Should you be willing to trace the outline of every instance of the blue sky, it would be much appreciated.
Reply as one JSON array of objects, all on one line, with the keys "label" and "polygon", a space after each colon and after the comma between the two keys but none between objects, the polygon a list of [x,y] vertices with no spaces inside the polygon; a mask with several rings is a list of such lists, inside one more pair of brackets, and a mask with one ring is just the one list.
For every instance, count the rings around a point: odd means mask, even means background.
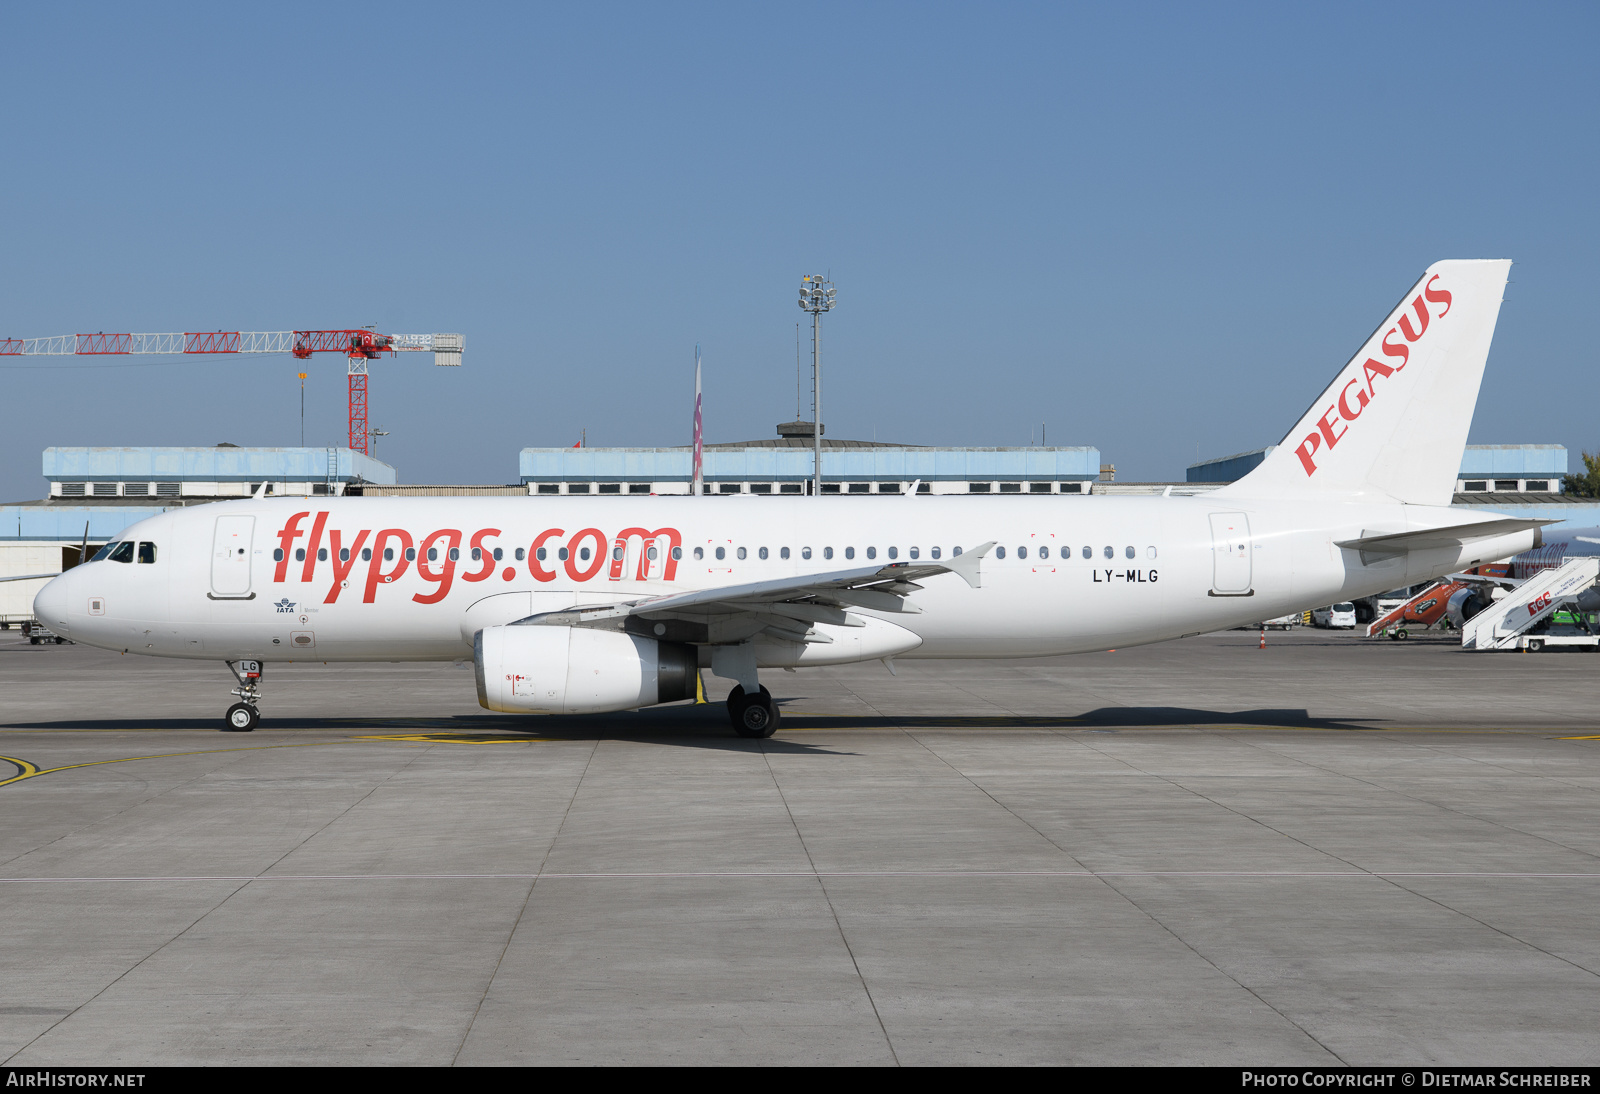
[{"label": "blue sky", "polygon": [[[825,418],[831,436],[963,445],[1049,443],[1097,445],[1124,479],[1181,478],[1187,463],[1275,442],[1429,261],[1447,257],[1516,259],[1472,434],[1472,443],[1553,442],[1600,450],[1595,363],[1597,8],[1578,4],[1103,5],[806,4],[802,5],[7,5],[0,17],[8,61],[0,71],[0,337],[104,331],[342,328],[465,333],[466,367],[451,371],[408,356],[373,366],[372,421],[391,431],[377,449],[410,482],[507,482],[525,445],[687,443],[694,344],[704,346],[709,440],[761,438],[795,414],[795,289],[802,273],[831,273],[840,304],[825,322]],[[41,358],[0,360],[7,424],[0,501],[40,495],[39,452],[49,444],[298,444],[300,364],[287,357],[156,362],[152,367],[16,369]],[[306,391],[306,443],[344,443],[344,362],[328,354],[313,360]]]}]

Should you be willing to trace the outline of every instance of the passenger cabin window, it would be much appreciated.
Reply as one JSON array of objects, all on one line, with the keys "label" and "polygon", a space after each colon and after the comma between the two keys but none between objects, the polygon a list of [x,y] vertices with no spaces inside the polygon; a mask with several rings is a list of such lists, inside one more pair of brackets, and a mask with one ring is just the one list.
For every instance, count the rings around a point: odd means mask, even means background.
[{"label": "passenger cabin window", "polygon": [[762,560],[767,560],[769,556],[768,548],[764,547],[758,548],[758,557]]},{"label": "passenger cabin window", "polygon": [[295,560],[299,562],[305,561],[306,553],[305,548],[297,548],[295,554]]},{"label": "passenger cabin window", "polygon": [[138,546],[138,562],[142,564],[153,564],[156,560],[156,545],[151,542],[140,542]]},{"label": "passenger cabin window", "polygon": [[482,553],[481,548],[473,547],[471,550],[471,557],[472,561],[480,561],[482,557]]},{"label": "passenger cabin window", "polygon": [[317,560],[321,562],[326,562],[329,556],[327,548],[319,548],[317,554]]},{"label": "passenger cabin window", "polygon": [[350,557],[350,548],[341,548],[339,551],[340,561],[349,561]]},{"label": "passenger cabin window", "polygon": [[809,547],[802,547],[801,554],[802,559],[809,560],[812,556],[812,549]]},{"label": "passenger cabin window", "polygon": [[448,548],[448,560],[453,562],[459,560],[460,555],[459,548],[455,547]]},{"label": "passenger cabin window", "polygon": [[1081,551],[1082,558],[1087,560],[1092,558],[1092,548],[1088,546],[1084,546]]},{"label": "passenger cabin window", "polygon": [[869,559],[875,559],[877,553],[875,547],[869,546],[866,550],[866,557]]},{"label": "passenger cabin window", "polygon": [[284,551],[280,548],[275,548],[273,552],[273,561],[283,561],[284,557]]},{"label": "passenger cabin window", "polygon": [[117,544],[115,550],[109,555],[110,561],[125,563],[132,563],[134,559],[135,543],[131,541],[125,541]]},{"label": "passenger cabin window", "polygon": [[936,546],[931,549],[930,555],[932,559],[937,560],[941,559],[941,548]]},{"label": "passenger cabin window", "polygon": [[898,556],[898,549],[892,546],[887,549],[887,557],[892,560],[896,559]]},{"label": "passenger cabin window", "polygon": [[[963,548],[959,546],[955,546],[952,550],[952,557],[959,557],[963,552]],[[938,557],[936,549],[935,557]]]},{"label": "passenger cabin window", "polygon": [[736,554],[738,559],[743,560],[747,557],[747,552],[746,548],[741,546],[742,547],[737,548]]},{"label": "passenger cabin window", "polygon": [[1136,552],[1134,546],[1127,546],[1125,549],[1125,558],[1132,560],[1136,557]]},{"label": "passenger cabin window", "polygon": [[1152,559],[1157,559],[1157,549],[1154,545],[1147,547],[1147,558]]},{"label": "passenger cabin window", "polygon": [[716,559],[721,560],[725,559],[726,555],[725,547],[718,546],[715,550],[715,555]]},{"label": "passenger cabin window", "polygon": [[995,549],[996,556],[998,559],[1002,559],[1006,558],[1006,549],[1002,546],[997,546]]},{"label": "passenger cabin window", "polygon": [[[682,547],[673,547],[671,550],[671,556],[673,560],[681,560],[683,556]],[[697,550],[697,558],[698,556],[698,548]]]},{"label": "passenger cabin window", "polygon": [[558,548],[557,555],[558,560],[564,562],[569,560],[569,549],[566,547]]},{"label": "passenger cabin window", "polygon": [[438,555],[438,549],[430,547],[427,552],[427,560],[431,562],[437,561]]},{"label": "passenger cabin window", "polygon": [[701,560],[704,556],[704,552],[703,548],[698,546],[694,548],[693,555],[696,560]]},{"label": "passenger cabin window", "polygon": [[825,560],[831,560],[834,556],[834,550],[831,546],[823,548],[823,556]]},{"label": "passenger cabin window", "polygon": [[787,561],[791,556],[790,548],[786,547],[780,548],[780,558]]},{"label": "passenger cabin window", "polygon": [[853,546],[845,548],[845,559],[853,559],[855,556],[855,548]]},{"label": "passenger cabin window", "polygon": [[362,548],[362,561],[371,561],[372,553],[371,548]]},{"label": "passenger cabin window", "polygon": [[416,557],[416,549],[409,547],[404,549],[404,555],[407,561],[414,561]]},{"label": "passenger cabin window", "polygon": [[495,561],[498,562],[503,560],[503,549],[498,547],[493,549],[492,556]]},{"label": "passenger cabin window", "polygon": [[1111,546],[1105,546],[1103,549],[1103,554],[1105,559],[1114,559],[1115,555],[1114,548]]},{"label": "passenger cabin window", "polygon": [[516,561],[523,561],[525,558],[525,549],[519,547],[515,551],[514,556]]},{"label": "passenger cabin window", "polygon": [[384,561],[394,561],[394,549],[392,548],[386,547],[383,552]]}]

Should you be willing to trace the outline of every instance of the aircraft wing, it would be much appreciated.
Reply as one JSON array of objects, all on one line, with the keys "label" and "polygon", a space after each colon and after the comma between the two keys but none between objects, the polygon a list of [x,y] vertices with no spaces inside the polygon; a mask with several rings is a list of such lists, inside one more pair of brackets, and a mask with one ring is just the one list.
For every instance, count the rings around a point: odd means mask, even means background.
[{"label": "aircraft wing", "polygon": [[922,587],[917,580],[952,572],[975,588],[981,587],[980,561],[996,545],[991,541],[942,562],[901,562],[718,587],[606,605],[578,606],[528,617],[512,625],[611,627],[674,641],[700,642],[737,640],[764,631],[791,641],[832,641],[810,630],[814,622],[854,627],[865,625],[846,611],[850,606],[907,615],[921,612],[906,599]]},{"label": "aircraft wing", "polygon": [[1477,539],[1488,538],[1541,527],[1560,522],[1553,520],[1505,518],[1494,520],[1397,533],[1388,533],[1335,542],[1335,546],[1377,554],[1403,554],[1413,550],[1459,546]]},{"label": "aircraft wing", "polygon": [[0,582],[30,580],[48,578],[52,578],[60,576],[61,571],[50,573],[0,576]]}]

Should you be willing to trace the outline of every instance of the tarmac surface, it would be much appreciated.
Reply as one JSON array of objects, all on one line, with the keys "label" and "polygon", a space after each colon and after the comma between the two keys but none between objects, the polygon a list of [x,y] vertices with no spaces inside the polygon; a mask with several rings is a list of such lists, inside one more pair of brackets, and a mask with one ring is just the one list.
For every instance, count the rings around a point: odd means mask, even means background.
[{"label": "tarmac surface", "polygon": [[12,1065],[309,1064],[879,1064],[1572,1065],[1600,1063],[1600,655],[1466,654],[1445,636],[1391,642],[1329,632],[1227,633],[1100,655],[988,662],[913,662],[762,675],[786,712],[776,738],[735,738],[719,704],[580,718],[517,719],[477,708],[470,665],[267,665],[259,731],[217,733],[233,682],[223,666],[126,657],[75,646],[31,647],[12,630],[0,639],[0,1011],[0,1060]]}]

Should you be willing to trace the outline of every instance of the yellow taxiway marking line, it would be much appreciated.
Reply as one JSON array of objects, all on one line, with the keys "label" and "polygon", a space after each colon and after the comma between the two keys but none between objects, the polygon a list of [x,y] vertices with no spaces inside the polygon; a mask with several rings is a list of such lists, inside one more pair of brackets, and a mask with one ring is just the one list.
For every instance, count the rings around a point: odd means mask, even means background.
[{"label": "yellow taxiway marking line", "polygon": [[546,742],[550,739],[521,736],[511,736],[500,734],[437,734],[416,733],[412,734],[362,735],[352,739],[359,740],[394,741],[404,742],[437,743],[487,744],[496,743],[533,743]]},{"label": "yellow taxiway marking line", "polygon": [[342,743],[346,741],[324,741],[237,748],[203,750],[122,758],[78,763],[43,769],[27,761],[15,757],[0,756],[0,760],[17,766],[19,773],[11,778],[0,780],[0,787],[44,775],[79,768],[161,758],[171,758],[243,751],[255,751],[282,748],[312,747]]}]

